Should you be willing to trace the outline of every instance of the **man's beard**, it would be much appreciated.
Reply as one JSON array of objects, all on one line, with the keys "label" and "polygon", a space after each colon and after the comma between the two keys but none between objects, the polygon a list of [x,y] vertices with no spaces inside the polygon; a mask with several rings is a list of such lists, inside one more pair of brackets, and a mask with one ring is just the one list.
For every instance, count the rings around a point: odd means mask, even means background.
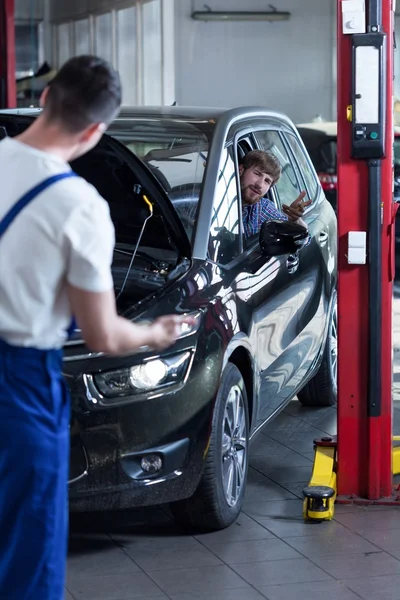
[{"label": "man's beard", "polygon": [[242,190],[242,198],[245,204],[249,205],[253,205],[258,203],[261,199],[262,197],[261,193],[253,191],[249,186],[243,189]]}]

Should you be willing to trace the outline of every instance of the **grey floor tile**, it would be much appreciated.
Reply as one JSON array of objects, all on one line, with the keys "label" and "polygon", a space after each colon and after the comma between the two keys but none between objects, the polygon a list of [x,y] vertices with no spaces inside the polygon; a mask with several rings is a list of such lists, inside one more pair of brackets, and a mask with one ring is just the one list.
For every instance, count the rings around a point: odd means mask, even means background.
[{"label": "grey floor tile", "polygon": [[268,431],[268,436],[286,446],[299,453],[306,452],[311,452],[313,449],[313,445],[314,439],[326,436],[327,432],[321,430],[313,427],[309,424],[305,423],[299,432],[296,428],[292,431],[284,431],[280,430]]},{"label": "grey floor tile", "polygon": [[400,596],[400,575],[388,575],[390,576],[364,577],[359,579],[345,580],[341,582],[356,593],[364,600],[399,600]]},{"label": "grey floor tile", "polygon": [[328,581],[332,579],[328,574],[307,559],[293,559],[291,560],[286,560],[262,562],[251,564],[239,564],[232,567],[239,575],[257,589],[269,585],[274,585],[296,583],[300,583],[312,581]]},{"label": "grey floor tile", "polygon": [[192,545],[188,548],[183,545],[176,545],[172,547],[154,548],[150,546],[146,547],[132,545],[126,548],[126,553],[146,572],[157,570],[165,570],[182,569],[198,567],[205,567],[222,565],[222,563],[211,551],[204,547],[201,543],[196,541],[196,545]]},{"label": "grey floor tile", "polygon": [[282,487],[294,496],[302,501],[304,500],[303,491],[304,487],[308,486],[311,477],[309,476],[307,480],[296,482],[297,483],[285,482],[281,483]]},{"label": "grey floor tile", "polygon": [[272,481],[264,475],[251,468],[250,467],[246,490],[245,499],[258,501],[262,500],[269,501],[274,501],[288,499],[294,499],[295,497],[292,493],[280,485]]},{"label": "grey floor tile", "polygon": [[68,582],[68,588],[74,596],[76,600],[131,600],[141,598],[155,598],[163,594],[160,589],[145,573],[136,573],[132,574],[122,573],[117,576],[111,575],[106,575],[102,576],[77,578]]},{"label": "grey floor tile", "polygon": [[263,428],[263,434],[270,437],[276,441],[280,441],[279,436],[277,438],[275,434],[281,434],[281,436],[289,436],[296,433],[303,433],[317,431],[316,436],[318,437],[322,434],[327,434],[319,430],[309,423],[286,413],[281,413]]},{"label": "grey floor tile", "polygon": [[274,535],[248,516],[243,513],[241,513],[235,523],[225,530],[209,533],[200,534],[196,536],[196,539],[209,549],[213,550],[214,547],[224,544],[231,544],[235,542],[260,540],[272,538],[276,539]]},{"label": "grey floor tile", "polygon": [[369,532],[364,534],[365,539],[369,540],[369,541],[377,546],[381,549],[390,553],[393,554],[393,551],[400,551],[400,529],[393,529],[389,530],[378,530]]},{"label": "grey floor tile", "polygon": [[302,407],[301,405],[296,408],[295,404],[288,409],[290,410],[285,410],[285,413],[290,415],[298,420],[301,420],[313,426],[314,427],[323,431],[330,435],[335,435],[337,432],[337,415],[336,408],[325,408],[319,409]]},{"label": "grey floor tile", "polygon": [[312,464],[309,460],[307,466],[289,467],[284,464],[279,468],[266,469],[261,472],[274,482],[283,485],[287,482],[292,483],[303,482],[310,479],[312,471]]},{"label": "grey floor tile", "polygon": [[256,438],[250,445],[250,458],[257,456],[285,456],[289,453],[294,451],[277,441],[274,440],[270,437],[260,432]]},{"label": "grey floor tile", "polygon": [[272,539],[232,543],[227,545],[214,546],[213,551],[216,555],[228,565],[232,565],[244,563],[251,563],[278,560],[302,558],[300,554],[283,541],[276,538]]},{"label": "grey floor tile", "polygon": [[307,583],[272,586],[261,587],[260,592],[269,600],[356,600],[360,600],[360,596],[356,594],[340,582],[332,581],[324,582],[307,582]]},{"label": "grey floor tile", "polygon": [[166,571],[154,571],[150,573],[152,578],[167,595],[172,596],[175,594],[194,593],[204,593],[202,594],[214,593],[220,590],[227,590],[241,588],[249,589],[248,584],[228,566],[217,566],[192,569],[185,569]]},{"label": "grey floor tile", "polygon": [[380,549],[360,536],[351,532],[342,532],[341,535],[325,536],[311,536],[288,538],[285,541],[292,547],[301,554],[309,558],[327,555],[358,554],[373,552],[379,552]]},{"label": "grey floor tile", "polygon": [[306,407],[301,404],[297,399],[293,399],[284,409],[284,413],[289,414],[294,417],[313,423],[316,421],[327,420],[336,420],[337,416],[337,412],[335,407],[328,407],[316,408]]},{"label": "grey floor tile", "polygon": [[250,466],[261,473],[265,474],[270,470],[292,467],[310,467],[311,461],[300,454],[289,449],[287,449],[285,456],[254,456],[250,458]]},{"label": "grey floor tile", "polygon": [[313,450],[308,450],[310,451],[305,451],[301,453],[304,457],[309,459],[310,461],[314,462],[315,456],[315,451]]},{"label": "grey floor tile", "polygon": [[335,515],[344,514],[351,514],[349,513],[358,514],[372,513],[377,512],[399,510],[392,506],[384,505],[369,505],[345,504],[341,504],[335,503]]},{"label": "grey floor tile", "polygon": [[151,549],[155,551],[158,549],[179,547],[180,548],[185,548],[188,552],[192,548],[198,546],[195,538],[187,534],[185,535],[159,535],[159,536],[150,534],[147,536],[141,536],[126,534],[113,534],[112,539],[121,547],[125,550],[132,548],[145,549]]},{"label": "grey floor tile", "polygon": [[400,574],[400,562],[386,553],[382,552],[374,552],[376,553],[346,555],[313,557],[312,561],[338,580],[377,576],[382,575],[392,575]]},{"label": "grey floor tile", "polygon": [[265,600],[265,597],[249,586],[245,588],[224,590],[220,590],[213,592],[201,593],[203,592],[195,593],[190,592],[188,593],[170,595],[171,600]]},{"label": "grey floor tile", "polygon": [[287,500],[272,502],[259,501],[255,502],[245,502],[245,510],[246,514],[253,518],[262,518],[266,517],[279,519],[280,518],[289,518],[302,519],[302,503],[297,499],[292,500]]},{"label": "grey floor tile", "polygon": [[66,590],[65,592],[64,599],[62,600],[74,600],[73,596],[67,591],[69,590]]},{"label": "grey floor tile", "polygon": [[271,518],[267,517],[253,517],[256,521],[266,528],[279,538],[285,538],[303,536],[326,536],[339,535],[343,532],[348,531],[343,525],[334,521],[320,523],[316,522],[305,523],[302,518],[286,517]]},{"label": "grey floor tile", "polygon": [[400,511],[396,510],[378,511],[373,511],[369,512],[367,510],[360,513],[338,514],[335,515],[335,520],[355,532],[362,534],[376,530],[386,530],[400,528]]},{"label": "grey floor tile", "polygon": [[99,575],[113,574],[118,575],[121,573],[134,573],[140,571],[139,567],[124,553],[122,549],[114,545],[114,547],[89,553],[76,553],[69,557],[67,562],[68,580],[78,577],[89,577]]}]

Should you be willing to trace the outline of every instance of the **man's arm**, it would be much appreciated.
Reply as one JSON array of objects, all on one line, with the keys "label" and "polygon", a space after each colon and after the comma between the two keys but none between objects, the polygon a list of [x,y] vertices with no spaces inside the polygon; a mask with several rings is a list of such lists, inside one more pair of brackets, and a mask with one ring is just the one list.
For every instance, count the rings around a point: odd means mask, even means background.
[{"label": "man's arm", "polygon": [[191,319],[177,316],[167,316],[157,319],[152,325],[146,326],[137,325],[117,315],[115,298],[113,290],[105,292],[88,292],[68,284],[68,294],[73,314],[82,332],[83,338],[92,351],[118,355],[133,352],[143,346],[149,346],[159,351],[171,345],[178,337],[182,323],[191,323]]},{"label": "man's arm", "polygon": [[274,203],[270,199],[266,198],[261,198],[261,221],[260,225],[265,221],[278,219],[279,220],[289,220],[288,216],[278,209],[276,208]]}]

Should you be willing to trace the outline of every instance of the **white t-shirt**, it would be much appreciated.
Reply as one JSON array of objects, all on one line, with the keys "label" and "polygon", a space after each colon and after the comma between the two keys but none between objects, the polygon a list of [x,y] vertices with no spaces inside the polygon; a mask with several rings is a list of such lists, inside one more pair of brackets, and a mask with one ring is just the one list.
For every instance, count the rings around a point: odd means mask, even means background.
[{"label": "white t-shirt", "polygon": [[[13,345],[43,348],[60,348],[64,344],[72,316],[67,294],[66,282],[84,290],[94,292],[103,292],[112,288],[111,264],[115,239],[115,234],[107,202],[100,196],[94,187],[81,178],[71,177],[53,184],[23,209],[0,239],[0,337]],[[24,194],[50,176],[71,170],[68,164],[56,156],[32,148],[14,139],[6,138],[0,144],[0,220]]]}]

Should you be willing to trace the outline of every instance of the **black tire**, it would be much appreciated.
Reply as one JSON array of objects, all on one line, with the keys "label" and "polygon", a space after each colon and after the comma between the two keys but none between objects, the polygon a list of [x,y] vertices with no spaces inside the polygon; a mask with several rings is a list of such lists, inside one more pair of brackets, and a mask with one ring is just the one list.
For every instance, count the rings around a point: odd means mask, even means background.
[{"label": "black tire", "polygon": [[337,381],[334,373],[333,360],[334,342],[337,349],[337,336],[335,343],[333,340],[333,336],[337,335],[337,295],[334,291],[329,319],[328,333],[325,345],[322,361],[317,373],[298,394],[298,399],[303,406],[312,407],[327,407],[334,406],[337,401]]},{"label": "black tire", "polygon": [[[242,375],[236,366],[229,363],[223,373],[214,411],[210,444],[201,481],[194,495],[188,499],[171,504],[170,509],[174,518],[181,523],[197,530],[206,531],[215,531],[223,529],[231,525],[237,518],[241,510],[245,491],[248,468],[249,423],[248,404],[246,390]],[[234,394],[239,394],[243,402],[243,411],[245,438],[243,461],[243,484],[238,487],[237,499],[233,506],[229,503],[224,489],[223,472],[223,428],[226,423],[225,417],[228,404],[232,407],[232,399]],[[226,458],[234,467],[235,457],[239,459],[239,451],[234,458]],[[224,463],[228,466],[228,462]]]}]

